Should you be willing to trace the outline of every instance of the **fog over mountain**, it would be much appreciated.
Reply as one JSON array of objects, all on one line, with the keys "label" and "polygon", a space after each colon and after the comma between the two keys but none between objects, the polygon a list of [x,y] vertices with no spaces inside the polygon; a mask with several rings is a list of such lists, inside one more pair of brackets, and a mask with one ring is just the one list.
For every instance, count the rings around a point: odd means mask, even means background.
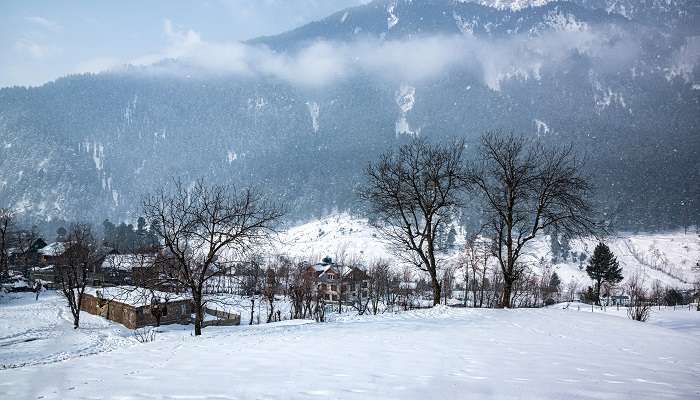
[{"label": "fog over mountain", "polygon": [[[622,229],[657,230],[700,222],[700,3],[690,0],[583,0],[561,1],[533,0],[381,0],[340,11],[324,19],[278,35],[241,42],[216,42],[166,21],[163,28],[171,44],[160,53],[148,55],[109,72],[71,76],[34,88],[0,89],[0,205],[11,205],[41,220],[73,219],[133,219],[138,213],[141,195],[175,176],[189,182],[199,178],[237,184],[257,183],[290,205],[291,218],[303,219],[358,207],[353,191],[360,181],[363,168],[381,152],[418,135],[436,140],[463,136],[471,146],[486,130],[514,131],[552,143],[572,143],[586,162],[597,186],[597,202],[615,226]],[[479,220],[469,209],[464,214],[464,224]]]}]

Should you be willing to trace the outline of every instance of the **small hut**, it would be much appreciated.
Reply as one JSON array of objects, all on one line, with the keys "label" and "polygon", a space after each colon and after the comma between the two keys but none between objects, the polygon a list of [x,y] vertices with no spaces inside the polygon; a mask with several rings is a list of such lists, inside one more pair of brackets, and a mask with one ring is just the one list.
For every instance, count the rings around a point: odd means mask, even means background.
[{"label": "small hut", "polygon": [[131,286],[118,286],[103,288],[87,287],[81,303],[81,310],[85,311],[94,315],[98,315],[123,325],[130,329],[135,329],[147,326],[157,326],[161,324],[187,324],[191,322],[191,315],[193,310],[191,298],[181,295]]}]

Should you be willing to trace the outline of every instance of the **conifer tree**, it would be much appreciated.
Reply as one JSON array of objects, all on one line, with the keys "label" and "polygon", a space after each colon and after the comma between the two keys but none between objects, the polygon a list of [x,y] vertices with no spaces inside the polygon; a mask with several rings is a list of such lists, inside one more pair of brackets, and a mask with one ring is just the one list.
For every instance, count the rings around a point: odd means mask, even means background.
[{"label": "conifer tree", "polygon": [[549,290],[550,294],[557,293],[559,292],[561,284],[561,280],[556,272],[553,272],[550,279],[549,286]]},{"label": "conifer tree", "polygon": [[586,271],[591,279],[595,282],[595,304],[600,305],[600,290],[602,283],[608,283],[612,285],[619,283],[623,279],[622,270],[616,258],[607,245],[600,243],[595,248],[593,256],[590,259]]}]

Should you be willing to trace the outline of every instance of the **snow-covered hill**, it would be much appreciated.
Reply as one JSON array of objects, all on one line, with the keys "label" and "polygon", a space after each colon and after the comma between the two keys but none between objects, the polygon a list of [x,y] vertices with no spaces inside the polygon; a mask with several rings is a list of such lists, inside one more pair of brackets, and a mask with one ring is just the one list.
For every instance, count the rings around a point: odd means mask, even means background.
[{"label": "snow-covered hill", "polygon": [[[664,286],[683,288],[690,288],[699,275],[692,268],[700,259],[700,237],[692,231],[686,234],[682,231],[677,232],[644,234],[620,233],[612,236],[606,242],[617,257],[623,269],[624,276],[628,277],[637,272],[643,273],[646,286],[650,286],[657,280]],[[394,256],[384,242],[366,220],[343,213],[330,216],[291,228],[282,237],[281,252],[298,259],[314,260],[329,256],[335,258],[342,254],[348,259],[352,259],[365,264],[377,259],[395,260]],[[571,245],[571,253],[578,255],[575,261],[571,257],[554,265],[554,269],[565,284],[575,279],[582,284],[590,282],[585,271],[585,261],[581,262],[580,254],[585,254],[586,260],[592,253],[596,243],[593,239],[573,241]],[[552,257],[549,236],[542,236],[532,242],[524,255],[534,271],[538,270],[538,262],[542,257],[549,261]],[[445,263],[455,263],[464,241],[460,233],[456,241],[454,250],[445,256]]]}]

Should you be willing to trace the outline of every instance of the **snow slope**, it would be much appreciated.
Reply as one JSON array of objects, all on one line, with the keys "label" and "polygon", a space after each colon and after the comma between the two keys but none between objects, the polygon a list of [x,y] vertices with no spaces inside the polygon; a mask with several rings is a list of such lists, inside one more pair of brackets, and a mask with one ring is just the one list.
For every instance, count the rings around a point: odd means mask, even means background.
[{"label": "snow slope", "polygon": [[[0,399],[58,399],[107,398],[134,399],[259,399],[304,399],[323,398],[346,399],[400,399],[461,398],[526,399],[687,399],[700,397],[700,340],[696,335],[599,313],[550,309],[492,310],[438,308],[378,316],[355,317],[330,323],[295,325],[291,322],[250,327],[206,327],[204,336],[195,338],[183,332],[171,332],[151,343],[139,344],[88,357],[79,357],[62,362],[11,369],[0,372]],[[700,313],[687,313],[694,315],[694,325],[700,325]]]},{"label": "snow slope", "polygon": [[[700,258],[700,239],[697,234],[680,232],[644,234],[620,233],[608,239],[607,243],[616,255],[623,269],[624,276],[628,277],[637,272],[644,274],[646,286],[651,286],[655,280],[661,281],[662,285],[681,288],[690,288],[699,275],[691,269]],[[344,252],[347,257],[356,259],[365,264],[379,258],[393,260],[394,256],[365,219],[353,217],[344,213],[327,217],[291,228],[283,236],[279,251],[299,259],[314,260]],[[570,260],[558,263],[554,267],[564,284],[575,279],[582,284],[588,284],[589,280],[585,272],[585,263]],[[535,240],[527,247],[524,255],[533,270],[538,271],[537,261],[541,258],[551,259],[549,236],[543,235]],[[596,244],[592,239],[571,242],[572,252],[591,255]],[[458,250],[463,244],[462,234],[458,234],[454,252],[446,256],[446,262],[455,262]]]},{"label": "snow slope", "polygon": [[282,235],[279,251],[290,256],[307,260],[316,258],[320,259],[326,256],[336,258],[336,254],[344,251],[347,257],[354,258],[366,263],[374,259],[393,259],[387,248],[386,243],[377,237],[372,227],[368,224],[366,219],[355,218],[346,213],[342,213],[317,220],[291,228]]}]

